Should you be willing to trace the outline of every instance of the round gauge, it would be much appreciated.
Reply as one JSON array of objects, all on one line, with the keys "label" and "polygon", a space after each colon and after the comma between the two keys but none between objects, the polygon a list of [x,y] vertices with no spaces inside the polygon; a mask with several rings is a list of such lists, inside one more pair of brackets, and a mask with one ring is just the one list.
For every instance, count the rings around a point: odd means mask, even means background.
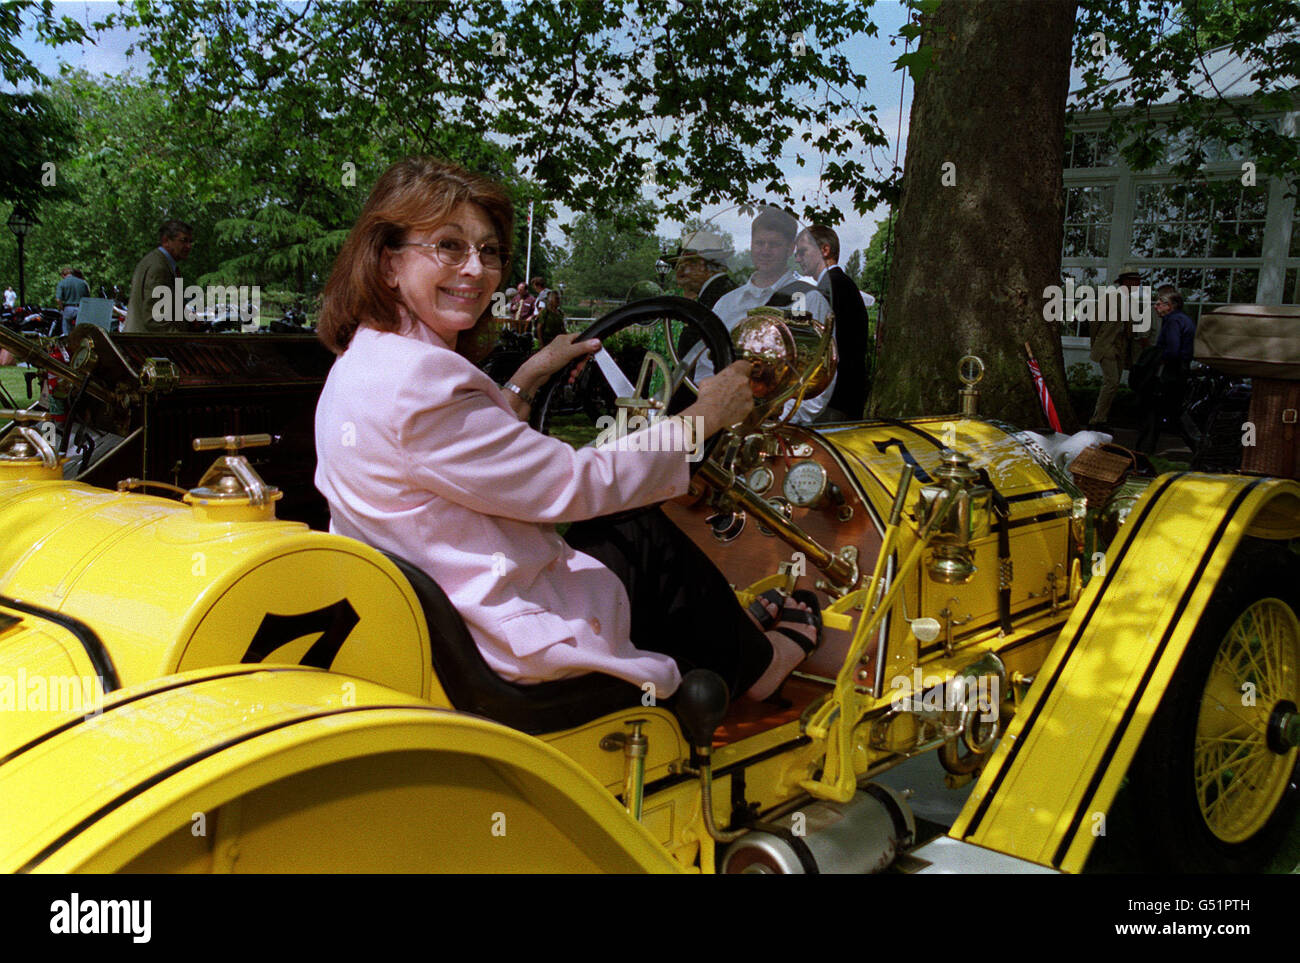
[{"label": "round gauge", "polygon": [[768,467],[759,467],[750,472],[746,480],[746,487],[756,494],[762,495],[770,489],[774,483],[775,479],[773,472]]},{"label": "round gauge", "polygon": [[795,506],[805,508],[812,507],[820,501],[826,490],[828,479],[825,469],[815,461],[806,460],[795,463],[788,471],[783,482],[783,495]]}]

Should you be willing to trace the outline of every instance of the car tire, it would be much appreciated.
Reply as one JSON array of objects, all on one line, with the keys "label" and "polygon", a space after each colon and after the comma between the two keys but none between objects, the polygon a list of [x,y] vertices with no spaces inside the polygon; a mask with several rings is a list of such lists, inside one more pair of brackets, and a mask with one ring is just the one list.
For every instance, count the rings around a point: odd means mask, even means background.
[{"label": "car tire", "polygon": [[1278,737],[1277,724],[1300,705],[1300,559],[1282,543],[1248,540],[1234,557],[1209,602],[1150,727],[1130,775],[1139,814],[1138,840],[1160,870],[1209,873],[1258,872],[1267,866],[1293,822],[1300,793],[1296,786],[1297,749]]}]

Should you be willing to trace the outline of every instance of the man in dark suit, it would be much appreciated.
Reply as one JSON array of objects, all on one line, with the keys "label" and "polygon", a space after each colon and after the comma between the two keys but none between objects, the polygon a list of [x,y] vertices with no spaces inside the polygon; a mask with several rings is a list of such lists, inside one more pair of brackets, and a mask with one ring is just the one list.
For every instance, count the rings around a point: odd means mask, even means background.
[{"label": "man in dark suit", "polygon": [[865,304],[855,282],[838,266],[839,238],[833,230],[823,225],[811,225],[796,237],[795,259],[802,273],[816,279],[819,290],[828,297],[835,317],[835,337],[839,360],[837,379],[832,397],[818,418],[819,423],[838,421],[860,420],[863,416],[868,388],[866,370],[866,359],[868,347],[868,318]]}]

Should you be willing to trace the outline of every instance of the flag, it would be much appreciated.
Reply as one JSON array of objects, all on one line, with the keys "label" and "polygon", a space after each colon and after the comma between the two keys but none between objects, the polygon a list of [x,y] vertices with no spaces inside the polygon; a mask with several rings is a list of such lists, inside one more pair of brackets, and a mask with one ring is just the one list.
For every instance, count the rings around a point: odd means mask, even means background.
[{"label": "flag", "polygon": [[1040,400],[1040,404],[1049,423],[1053,430],[1058,433],[1062,432],[1062,427],[1044,378],[1029,343],[1027,341],[1025,345],[1027,351],[1029,368]]}]

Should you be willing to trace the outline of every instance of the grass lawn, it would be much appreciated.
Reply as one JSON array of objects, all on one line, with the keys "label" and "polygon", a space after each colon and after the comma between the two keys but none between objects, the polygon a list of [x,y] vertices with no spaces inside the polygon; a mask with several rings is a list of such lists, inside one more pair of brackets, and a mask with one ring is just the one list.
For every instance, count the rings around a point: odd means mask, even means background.
[{"label": "grass lawn", "polygon": [[[27,396],[24,381],[24,373],[32,369],[13,366],[0,367],[0,384],[8,395],[20,406],[25,407],[39,398],[39,382],[33,382],[33,397],[30,401]],[[0,406],[8,406],[7,398],[0,402]],[[0,398],[5,398],[1,394]]]}]

